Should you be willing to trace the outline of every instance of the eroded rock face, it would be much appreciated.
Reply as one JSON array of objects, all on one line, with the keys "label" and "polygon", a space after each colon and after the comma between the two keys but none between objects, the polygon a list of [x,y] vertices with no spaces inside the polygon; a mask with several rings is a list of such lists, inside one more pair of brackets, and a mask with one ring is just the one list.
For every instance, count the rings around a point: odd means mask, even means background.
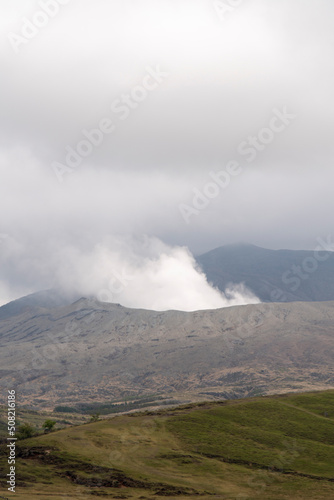
[{"label": "eroded rock face", "polygon": [[130,309],[114,304],[102,303],[88,299],[80,299],[72,304],[55,308],[34,308],[0,321],[0,384],[4,389],[17,387],[21,404],[30,403],[42,407],[53,407],[57,404],[72,404],[78,402],[104,401],[130,394],[144,394],[187,395],[187,399],[201,399],[239,397],[261,393],[330,388],[334,386],[333,354],[334,350],[334,302],[274,304],[261,304],[187,313],[178,311],[160,312]]}]

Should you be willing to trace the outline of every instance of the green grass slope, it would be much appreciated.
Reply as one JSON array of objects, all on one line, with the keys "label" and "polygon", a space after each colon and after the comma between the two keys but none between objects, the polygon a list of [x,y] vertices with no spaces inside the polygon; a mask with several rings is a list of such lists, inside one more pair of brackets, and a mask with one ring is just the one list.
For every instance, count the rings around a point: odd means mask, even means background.
[{"label": "green grass slope", "polygon": [[[18,442],[17,479],[16,499],[47,500],[110,498],[157,499],[161,497],[180,498],[271,500],[290,499],[334,499],[334,390],[318,393],[298,394],[213,403],[202,403],[158,411],[123,415],[93,423],[76,426],[31,439]],[[1,470],[6,471],[6,450],[2,447],[0,459]],[[12,498],[6,491],[3,473],[0,495]]]}]

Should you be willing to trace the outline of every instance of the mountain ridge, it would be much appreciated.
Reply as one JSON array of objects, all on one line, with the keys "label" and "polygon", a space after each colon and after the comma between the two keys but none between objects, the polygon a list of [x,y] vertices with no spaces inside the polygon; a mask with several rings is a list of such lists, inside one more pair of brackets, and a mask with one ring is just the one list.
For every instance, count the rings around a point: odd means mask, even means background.
[{"label": "mountain ridge", "polygon": [[22,403],[48,407],[76,402],[106,401],[131,394],[146,395],[154,393],[179,398],[179,396],[198,399],[200,394],[228,398],[297,390],[327,389],[334,387],[333,353],[334,349],[334,302],[265,304],[248,305],[194,312],[170,311],[151,311],[143,309],[130,309],[119,305],[99,302],[92,299],[81,299],[73,304],[52,309],[42,308],[0,321],[0,387],[17,387]]},{"label": "mountain ridge", "polygon": [[263,302],[326,301],[334,300],[334,252],[326,250],[289,250],[283,249],[277,250],[267,249],[250,244],[242,243],[222,246],[205,253],[195,259],[209,281],[223,293],[231,283],[235,284],[242,283],[256,295]]}]

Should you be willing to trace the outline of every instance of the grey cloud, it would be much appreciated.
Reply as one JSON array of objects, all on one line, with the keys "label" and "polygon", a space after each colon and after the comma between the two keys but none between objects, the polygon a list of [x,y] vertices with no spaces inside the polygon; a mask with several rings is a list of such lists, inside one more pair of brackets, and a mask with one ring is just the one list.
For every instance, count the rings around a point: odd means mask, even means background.
[{"label": "grey cloud", "polygon": [[[330,0],[253,0],[242,4],[221,21],[210,1],[71,1],[15,55],[8,39],[9,31],[20,33],[23,16],[32,19],[40,3],[18,1],[1,6],[0,232],[7,237],[7,248],[13,248],[1,271],[1,292],[5,298],[47,285],[61,247],[77,249],[78,256],[88,253],[109,235],[153,235],[169,245],[188,246],[195,254],[226,243],[242,240],[272,248],[312,248],[317,237],[330,233],[330,214],[333,213],[333,6]],[[65,163],[67,146],[76,149],[83,129],[95,129],[103,118],[111,118],[116,129],[59,184],[51,165],[54,161]],[[179,210],[180,203],[191,206],[194,189],[202,190],[210,180],[209,171],[225,169],[228,161],[238,160],[244,171],[186,225]],[[237,148],[251,136],[257,136],[273,117],[273,110],[286,108],[297,117],[248,163]],[[109,108],[114,101],[141,85],[149,67],[159,67],[170,75],[123,120]],[[34,276],[32,263],[44,262]],[[8,246],[11,240],[23,250]]]}]

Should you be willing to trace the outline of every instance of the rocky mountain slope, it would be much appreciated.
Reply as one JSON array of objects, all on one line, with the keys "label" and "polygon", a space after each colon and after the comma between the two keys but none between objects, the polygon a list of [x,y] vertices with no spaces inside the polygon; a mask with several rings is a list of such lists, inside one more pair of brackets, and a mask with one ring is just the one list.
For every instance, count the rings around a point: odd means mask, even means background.
[{"label": "rocky mountain slope", "polygon": [[106,401],[131,395],[160,394],[177,397],[186,395],[188,399],[204,399],[210,397],[234,397],[295,390],[334,388],[334,302],[274,304],[261,304],[187,313],[177,311],[159,312],[131,309],[83,298],[72,304],[55,308],[37,308],[0,320],[0,381],[2,396],[7,389],[17,388],[20,404],[28,403],[48,407],[58,404],[71,404],[77,402]]}]

